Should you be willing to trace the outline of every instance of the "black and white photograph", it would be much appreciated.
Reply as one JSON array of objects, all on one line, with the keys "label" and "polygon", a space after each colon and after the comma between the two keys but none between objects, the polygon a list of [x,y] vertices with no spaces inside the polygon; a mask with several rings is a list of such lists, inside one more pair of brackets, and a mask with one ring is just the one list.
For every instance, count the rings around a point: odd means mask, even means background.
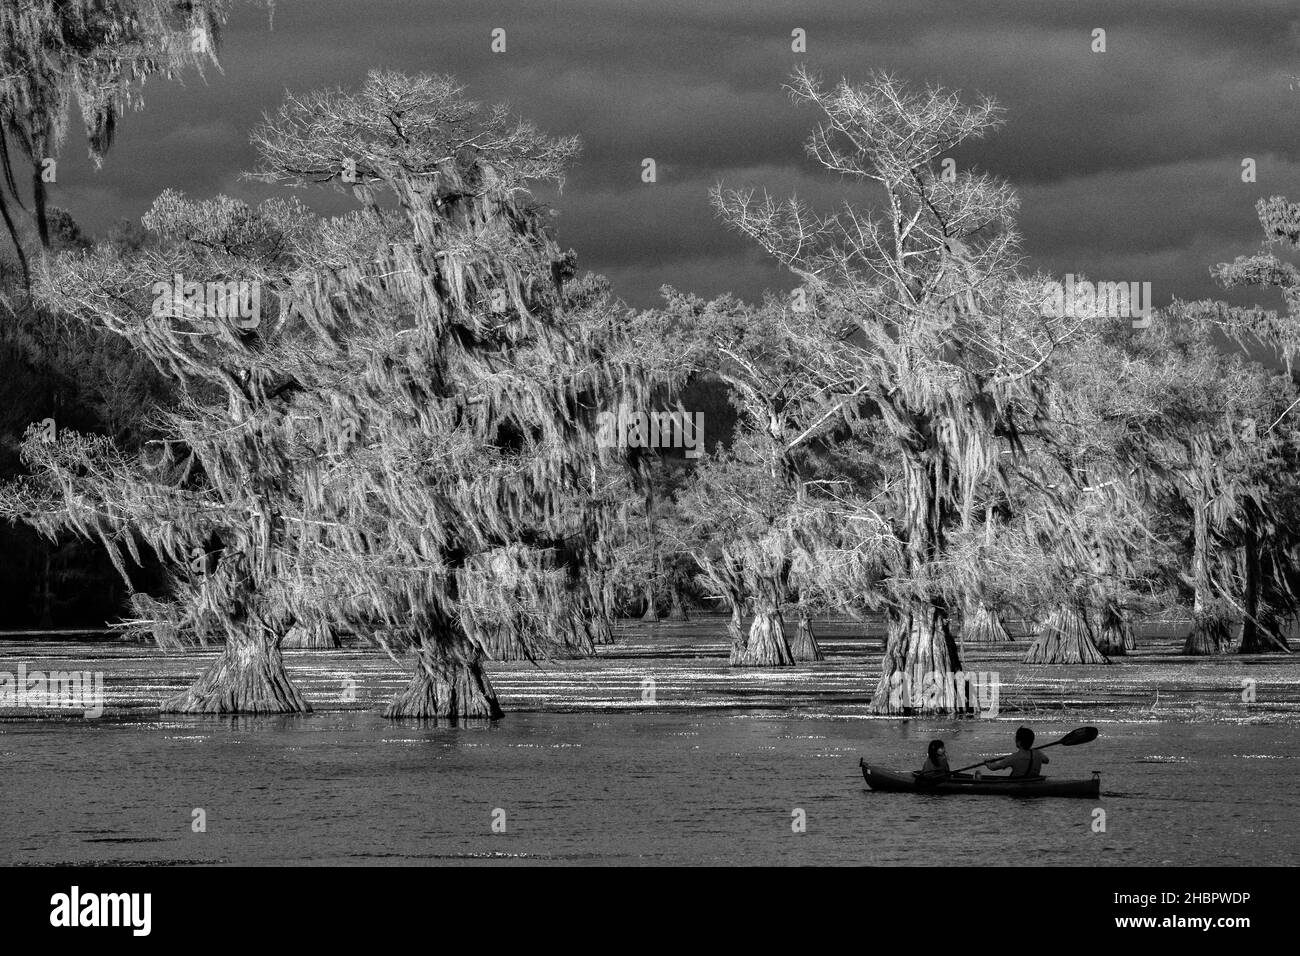
[{"label": "black and white photograph", "polygon": [[[1259,906],[1300,851],[1300,2],[1282,0],[0,0],[0,856],[12,919],[90,945],[197,931],[194,897],[243,878],[245,915],[364,906],[353,887],[418,887],[431,904],[524,869],[856,868],[861,895],[900,919],[867,943],[976,942],[941,916],[990,927],[1046,920],[1056,941],[1076,933],[1241,946],[1276,920]],[[727,903],[706,877],[686,895],[757,915],[753,883]],[[774,902],[818,909],[815,892],[780,875]],[[907,891],[931,869],[952,891]]]}]

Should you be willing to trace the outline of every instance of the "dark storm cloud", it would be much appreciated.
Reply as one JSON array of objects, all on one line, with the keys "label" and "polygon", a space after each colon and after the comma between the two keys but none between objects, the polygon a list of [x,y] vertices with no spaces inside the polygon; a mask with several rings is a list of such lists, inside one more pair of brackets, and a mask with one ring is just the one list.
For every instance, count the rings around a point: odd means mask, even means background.
[{"label": "dark storm cloud", "polygon": [[[610,275],[618,292],[634,304],[652,305],[663,282],[709,295],[730,289],[750,298],[791,281],[714,218],[706,193],[715,182],[794,190],[818,205],[871,197],[817,172],[801,149],[815,114],[790,102],[780,87],[801,60],[830,80],[863,77],[873,68],[997,97],[1007,109],[1007,127],[954,157],[1012,179],[1022,190],[1022,229],[1031,265],[1055,272],[1154,282],[1157,300],[1213,294],[1207,267],[1253,249],[1258,231],[1252,207],[1256,198],[1282,192],[1300,197],[1300,90],[1289,89],[1289,75],[1300,72],[1300,9],[1292,0],[1101,2],[934,0],[789,2],[785,0],[574,0],[516,2],[419,0],[278,0],[272,30],[265,11],[250,4],[238,10],[225,31],[222,72],[178,86],[151,82],[145,111],[126,117],[118,145],[99,174],[68,151],[56,198],[95,231],[119,216],[139,216],[161,188],[171,186],[201,195],[224,191],[253,200],[268,192],[237,177],[254,163],[246,132],[290,90],[357,84],[370,67],[453,73],[482,101],[505,101],[550,132],[582,135],[584,154],[559,197],[561,241],[579,252],[583,266]],[[347,198],[325,191],[303,195],[324,212],[346,208]],[[1259,161],[1259,183],[1240,183],[1240,161],[1246,155]],[[790,52],[790,30],[807,30],[808,55]],[[489,52],[492,28],[507,29],[508,53]],[[641,183],[641,159],[657,160],[659,183]],[[1108,53],[1090,52],[1091,30],[1106,29]]]}]

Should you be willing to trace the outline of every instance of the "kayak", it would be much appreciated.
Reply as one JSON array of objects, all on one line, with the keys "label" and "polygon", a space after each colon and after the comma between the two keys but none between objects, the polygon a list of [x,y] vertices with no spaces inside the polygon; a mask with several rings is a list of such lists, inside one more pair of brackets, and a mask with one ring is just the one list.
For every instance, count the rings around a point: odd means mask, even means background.
[{"label": "kayak", "polygon": [[891,770],[872,766],[860,759],[863,775],[869,787],[874,791],[947,794],[1073,797],[1098,797],[1100,792],[1100,773],[1094,772],[1091,780],[1060,780],[1041,777],[1011,779],[1007,777],[984,776],[978,779],[970,774],[954,774],[941,778],[928,778],[919,782],[915,772]]}]

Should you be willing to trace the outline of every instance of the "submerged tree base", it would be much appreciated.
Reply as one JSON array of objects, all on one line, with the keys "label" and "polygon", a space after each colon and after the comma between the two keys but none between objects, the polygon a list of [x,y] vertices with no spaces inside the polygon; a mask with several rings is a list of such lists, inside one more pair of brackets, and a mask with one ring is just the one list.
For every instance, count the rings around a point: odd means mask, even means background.
[{"label": "submerged tree base", "polygon": [[1110,664],[1109,660],[1098,648],[1094,642],[1086,617],[1080,609],[1071,605],[1062,605],[1055,608],[1043,623],[1025,658],[1025,664]]},{"label": "submerged tree base", "polygon": [[341,643],[334,629],[324,624],[306,626],[299,624],[293,627],[283,638],[280,645],[282,649],[337,649],[341,647]]},{"label": "submerged tree base", "polygon": [[811,620],[806,616],[800,616],[798,622],[795,638],[791,645],[791,651],[793,659],[800,662],[815,662],[825,660],[824,655],[817,642],[812,626]]},{"label": "submerged tree base", "polygon": [[962,682],[957,679],[960,668],[960,655],[952,635],[946,611],[937,604],[917,601],[908,613],[891,615],[881,676],[869,708],[872,714],[959,714],[973,711]]},{"label": "submerged tree base", "polygon": [[740,666],[743,660],[746,643],[746,639],[742,624],[741,609],[733,607],[727,626],[727,631],[731,642],[730,647],[729,662],[730,666]]},{"label": "submerged tree base", "polygon": [[1215,656],[1229,653],[1232,641],[1227,622],[1218,619],[1202,618],[1195,621],[1183,645],[1182,654],[1192,656]]},{"label": "submerged tree base", "polygon": [[384,709],[383,716],[394,719],[406,718],[443,719],[453,722],[464,719],[500,719],[503,715],[494,690],[482,666],[482,657],[474,648],[467,646],[451,650],[435,645],[424,644],[418,649],[416,669],[406,689],[399,693]]},{"label": "submerged tree base", "polygon": [[575,617],[567,622],[567,626],[558,633],[552,632],[551,643],[556,644],[561,648],[562,655],[571,659],[595,657],[595,645],[587,622],[581,618]]},{"label": "submerged tree base", "polygon": [[999,615],[991,610],[988,606],[981,602],[975,606],[963,624],[961,635],[964,643],[985,643],[1010,642],[1014,640],[1005,627]]},{"label": "submerged tree base", "polygon": [[595,657],[597,645],[614,644],[613,629],[609,622],[599,618],[588,620],[577,619],[560,625],[531,625],[522,631],[512,627],[494,625],[469,629],[468,634],[481,649],[485,659],[499,662],[547,659],[577,659]]},{"label": "submerged tree base", "polygon": [[1122,656],[1136,647],[1134,630],[1128,617],[1120,608],[1108,604],[1101,610],[1101,624],[1098,635],[1097,646],[1101,654],[1109,656]]},{"label": "submerged tree base", "polygon": [[785,634],[784,623],[779,610],[757,610],[746,641],[740,646],[733,645],[730,663],[734,666],[751,667],[766,667],[793,666],[795,660]]},{"label": "submerged tree base", "polygon": [[640,618],[641,621],[647,623],[659,623],[660,619],[657,608],[652,589],[647,588],[645,594],[645,606],[644,611]]},{"label": "submerged tree base", "polygon": [[522,639],[505,628],[499,627],[493,627],[481,636],[481,641],[486,657],[490,660],[501,662],[506,661],[529,660],[529,655]]},{"label": "submerged tree base", "polygon": [[183,693],[164,702],[161,707],[162,713],[215,714],[279,714],[311,712],[311,706],[289,679],[279,648],[241,642],[236,644],[228,644],[223,652],[193,686]]},{"label": "submerged tree base", "polygon": [[594,617],[588,622],[587,627],[591,642],[593,646],[607,646],[615,643],[613,623],[610,619],[603,617]]},{"label": "submerged tree base", "polygon": [[1241,643],[1238,649],[1238,654],[1292,653],[1285,637],[1285,628],[1281,621],[1270,615],[1264,615],[1257,621],[1247,620],[1243,622],[1243,627]]}]

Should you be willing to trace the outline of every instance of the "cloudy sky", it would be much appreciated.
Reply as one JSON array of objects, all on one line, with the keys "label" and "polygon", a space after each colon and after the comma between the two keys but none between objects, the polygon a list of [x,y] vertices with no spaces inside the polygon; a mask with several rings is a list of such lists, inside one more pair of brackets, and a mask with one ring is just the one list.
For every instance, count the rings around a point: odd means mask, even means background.
[{"label": "cloudy sky", "polygon": [[[780,88],[795,65],[805,63],[831,81],[884,69],[908,78],[996,96],[1009,112],[1003,131],[954,157],[1010,179],[1022,193],[1021,229],[1032,264],[1055,273],[1152,283],[1155,303],[1215,294],[1207,267],[1255,249],[1260,235],[1252,204],[1261,197],[1283,193],[1300,200],[1300,70],[1300,3],[1287,0],[706,0],[276,0],[273,22],[263,7],[245,0],[227,24],[221,50],[222,73],[187,77],[183,85],[154,80],[146,87],[145,110],[126,116],[103,169],[93,170],[74,131],[52,197],[94,233],[121,217],[140,217],[158,191],[171,186],[200,197],[222,192],[256,201],[268,191],[238,178],[255,164],[246,134],[289,90],[358,85],[371,67],[455,74],[478,100],[504,101],[551,133],[581,135],[584,153],[558,198],[561,243],[577,249],[582,267],[606,274],[629,304],[652,306],[663,283],[709,295],[731,290],[747,298],[794,284],[742,238],[724,229],[709,207],[707,191],[716,182],[797,192],[816,206],[874,197],[821,171],[802,153],[815,114],[792,104]],[[326,191],[303,197],[323,212],[346,209],[346,198]],[[658,183],[641,182],[641,162],[656,159]],[[490,51],[492,29],[506,29],[506,53]],[[807,54],[790,51],[794,28],[806,30]],[[1258,182],[1241,182],[1245,157],[1257,160]],[[1106,30],[1107,52],[1091,51],[1093,29]]]}]

